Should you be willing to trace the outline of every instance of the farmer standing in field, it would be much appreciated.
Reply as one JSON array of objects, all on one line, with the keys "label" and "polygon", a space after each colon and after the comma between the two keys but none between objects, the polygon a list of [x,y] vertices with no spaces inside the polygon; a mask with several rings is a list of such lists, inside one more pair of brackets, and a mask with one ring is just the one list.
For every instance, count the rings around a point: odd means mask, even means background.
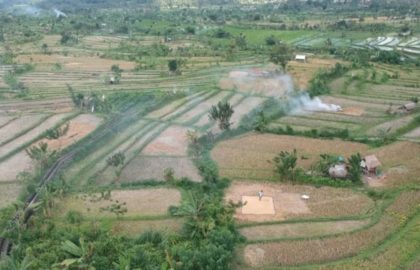
[{"label": "farmer standing in field", "polygon": [[263,195],[263,190],[260,190],[258,193],[259,200],[260,202],[262,198],[264,194]]}]

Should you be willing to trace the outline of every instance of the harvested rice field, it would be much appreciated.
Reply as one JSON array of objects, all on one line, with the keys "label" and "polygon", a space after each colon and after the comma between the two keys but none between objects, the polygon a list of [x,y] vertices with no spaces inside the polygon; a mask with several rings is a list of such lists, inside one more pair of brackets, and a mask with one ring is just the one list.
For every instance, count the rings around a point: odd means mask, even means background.
[{"label": "harvested rice field", "polygon": [[189,157],[167,156],[139,156],[130,162],[123,170],[121,176],[121,181],[125,183],[147,181],[149,180],[164,181],[164,173],[165,169],[172,168],[174,171],[174,177],[179,178],[186,177],[194,181],[201,181],[201,177],[199,174],[197,169]]},{"label": "harvested rice field", "polygon": [[[367,214],[375,208],[375,203],[363,193],[355,192],[349,189],[325,187],[317,188],[312,186],[279,184],[266,182],[236,181],[226,190],[225,201],[230,201],[237,202],[242,201],[242,196],[256,196],[260,190],[263,190],[264,197],[269,197],[273,199],[274,207],[274,214],[243,214],[241,207],[236,210],[235,217],[239,223],[247,223],[301,219],[331,217],[359,216]],[[302,195],[308,195],[309,199],[302,199]]]},{"label": "harvested rice field", "polygon": [[127,211],[121,215],[125,217],[154,217],[167,215],[168,208],[173,205],[174,206],[179,205],[181,199],[181,195],[179,191],[175,189],[165,188],[148,188],[150,189],[134,190],[114,190],[110,191],[110,196],[107,196],[106,192],[102,193],[86,194],[79,194],[71,195],[60,201],[56,208],[57,214],[60,216],[64,216],[71,211],[77,211],[87,217],[107,218],[111,217],[115,217],[118,215],[111,210],[119,206],[119,207]]},{"label": "harvested rice field", "polygon": [[347,232],[359,229],[369,224],[369,220],[349,220],[343,221],[335,221],[315,222],[284,224],[264,225],[241,228],[240,233],[246,237],[247,241],[268,241],[278,239],[285,239],[314,237],[318,237],[335,234]]},{"label": "harvested rice field", "polygon": [[234,179],[248,179],[271,180],[276,179],[273,164],[269,162],[281,151],[292,151],[296,149],[299,157],[298,166],[308,169],[314,162],[318,160],[320,154],[328,153],[329,154],[340,155],[347,157],[358,152],[363,153],[369,149],[365,144],[335,140],[326,140],[301,137],[265,134],[250,133],[218,143],[211,153],[212,158],[219,164],[220,175]]},{"label": "harvested rice field", "polygon": [[366,229],[336,236],[319,239],[314,239],[290,241],[285,241],[269,243],[259,243],[247,245],[241,251],[243,255],[242,261],[246,266],[255,267],[261,267],[273,265],[280,265],[284,266],[305,264],[312,263],[320,263],[355,255],[362,250],[369,248],[379,243],[395,230],[404,225],[404,221],[401,221],[400,216],[413,215],[413,207],[420,202],[420,197],[418,192],[412,193],[402,193],[399,198],[406,196],[410,198],[404,202],[406,206],[401,209],[398,207],[402,202],[398,199],[392,204],[388,208],[377,223]]}]

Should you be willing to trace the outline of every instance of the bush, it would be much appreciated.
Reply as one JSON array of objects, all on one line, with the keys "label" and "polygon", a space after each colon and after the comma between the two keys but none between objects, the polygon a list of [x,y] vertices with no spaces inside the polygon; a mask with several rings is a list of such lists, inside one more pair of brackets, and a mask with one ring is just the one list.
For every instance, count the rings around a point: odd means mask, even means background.
[{"label": "bush", "polygon": [[79,212],[78,211],[70,210],[66,215],[65,217],[66,221],[70,223],[71,224],[80,224],[84,219],[83,215]]}]

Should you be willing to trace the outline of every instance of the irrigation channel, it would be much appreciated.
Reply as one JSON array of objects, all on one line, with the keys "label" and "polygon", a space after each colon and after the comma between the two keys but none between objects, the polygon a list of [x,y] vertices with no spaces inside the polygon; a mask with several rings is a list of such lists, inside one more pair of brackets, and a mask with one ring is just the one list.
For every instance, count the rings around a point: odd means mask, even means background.
[{"label": "irrigation channel", "polygon": [[[115,133],[127,122],[122,119],[129,119],[136,116],[138,113],[137,103],[132,103],[125,108],[125,111],[116,113],[104,126],[102,126],[103,131],[91,137],[87,142],[78,145],[73,149],[59,157],[46,171],[42,177],[38,186],[37,190],[26,198],[24,208],[22,212],[18,210],[10,221],[12,223],[17,223],[19,218],[23,215],[23,225],[27,225],[28,221],[34,213],[31,206],[38,201],[40,190],[46,186],[49,182],[54,180],[73,160],[75,156],[83,150],[86,144],[88,145],[99,141],[111,133]],[[0,236],[0,260],[9,255],[13,245],[11,240]],[[16,228],[14,225],[7,229],[3,232],[10,232]]]}]

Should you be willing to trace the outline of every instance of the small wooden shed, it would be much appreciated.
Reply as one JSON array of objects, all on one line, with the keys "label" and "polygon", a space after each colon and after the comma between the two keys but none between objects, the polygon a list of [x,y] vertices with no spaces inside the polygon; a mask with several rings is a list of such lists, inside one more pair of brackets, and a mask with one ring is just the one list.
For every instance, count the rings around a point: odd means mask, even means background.
[{"label": "small wooden shed", "polygon": [[306,63],[306,55],[302,55],[298,54],[295,56],[295,60],[297,61],[301,61],[305,63]]}]

